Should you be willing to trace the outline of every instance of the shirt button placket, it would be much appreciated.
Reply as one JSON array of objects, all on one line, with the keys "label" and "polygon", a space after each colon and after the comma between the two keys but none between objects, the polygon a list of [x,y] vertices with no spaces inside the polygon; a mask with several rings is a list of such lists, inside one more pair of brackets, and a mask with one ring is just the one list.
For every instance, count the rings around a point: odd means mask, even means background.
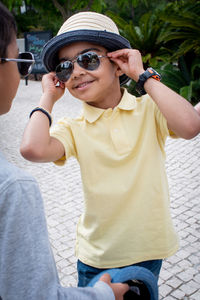
[{"label": "shirt button placket", "polygon": [[117,112],[113,113],[112,117],[110,121],[110,132],[112,141],[116,150],[119,154],[124,154],[128,152],[130,152],[130,146],[127,135],[124,128],[123,129],[123,124],[122,124],[119,111],[115,111]]}]

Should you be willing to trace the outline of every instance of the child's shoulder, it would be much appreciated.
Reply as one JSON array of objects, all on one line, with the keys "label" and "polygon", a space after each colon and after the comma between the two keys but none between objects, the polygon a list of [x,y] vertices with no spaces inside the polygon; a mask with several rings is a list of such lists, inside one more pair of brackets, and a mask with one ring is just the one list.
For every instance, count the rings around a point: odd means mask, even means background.
[{"label": "child's shoulder", "polygon": [[140,108],[138,107],[143,107],[143,109],[148,108],[150,109],[150,107],[153,109],[157,108],[156,107],[156,105],[152,98],[147,94],[143,95],[139,97],[137,97],[132,94],[128,92],[126,92],[126,97],[129,98],[129,101],[133,101],[135,102],[137,107]]},{"label": "child's shoulder", "polygon": [[0,188],[1,192],[7,188],[15,185],[15,186],[21,183],[22,182],[26,185],[29,181],[32,185],[33,182],[35,185],[36,181],[35,178],[30,174],[27,172],[11,163],[4,157],[2,153],[0,153],[0,166],[1,164],[0,173]]},{"label": "child's shoulder", "polygon": [[67,127],[72,127],[74,124],[81,123],[84,121],[84,117],[82,113],[79,115],[74,117],[66,116],[63,117],[59,119],[58,120],[56,123],[58,125],[64,126]]}]

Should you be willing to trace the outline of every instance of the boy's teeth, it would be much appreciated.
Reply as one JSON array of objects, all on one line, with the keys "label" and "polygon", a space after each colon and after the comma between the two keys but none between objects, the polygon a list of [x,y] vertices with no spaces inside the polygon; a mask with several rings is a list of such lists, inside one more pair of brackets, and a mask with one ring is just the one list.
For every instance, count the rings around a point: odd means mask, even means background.
[{"label": "boy's teeth", "polygon": [[84,82],[78,85],[77,88],[80,88],[85,86],[89,84],[90,82],[89,80],[88,82]]},{"label": "boy's teeth", "polygon": [[86,82],[85,82],[81,84],[77,87],[82,87],[86,85],[88,83]]}]

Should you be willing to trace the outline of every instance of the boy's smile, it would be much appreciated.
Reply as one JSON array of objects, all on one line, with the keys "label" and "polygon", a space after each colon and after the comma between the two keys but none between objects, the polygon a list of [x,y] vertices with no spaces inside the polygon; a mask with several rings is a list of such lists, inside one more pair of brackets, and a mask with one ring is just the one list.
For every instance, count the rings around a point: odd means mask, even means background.
[{"label": "boy's smile", "polygon": [[[121,95],[119,77],[121,75],[121,71],[117,65],[109,60],[106,56],[107,51],[104,47],[86,42],[77,42],[63,48],[59,52],[59,58],[61,62],[69,60],[73,63],[73,69],[69,79],[65,82],[65,86],[73,96],[81,100],[85,101],[89,104],[103,109],[115,107],[121,100]],[[82,67],[77,63],[76,59],[78,55],[91,51],[96,53],[100,58],[100,63],[96,69],[92,70],[88,70]]]},{"label": "boy's smile", "polygon": [[93,84],[94,80],[89,80],[87,81],[83,81],[79,83],[75,84],[76,85],[72,88],[77,89],[83,90],[82,89],[86,88],[91,85],[92,82]]}]

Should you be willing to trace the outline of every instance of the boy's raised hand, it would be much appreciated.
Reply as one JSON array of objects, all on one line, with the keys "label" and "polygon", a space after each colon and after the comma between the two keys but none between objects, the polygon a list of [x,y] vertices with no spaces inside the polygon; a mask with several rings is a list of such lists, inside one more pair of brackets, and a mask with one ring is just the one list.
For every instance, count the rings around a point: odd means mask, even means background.
[{"label": "boy's raised hand", "polygon": [[[45,74],[42,79],[42,83],[43,93],[49,97],[54,102],[56,102],[59,98],[63,96],[65,90],[65,86],[64,83],[59,82],[55,75],[55,73],[54,72],[50,72],[52,73]],[[59,86],[58,84],[59,83]]]},{"label": "boy's raised hand", "polygon": [[125,293],[129,290],[129,288],[128,284],[118,283],[111,283],[111,278],[109,274],[107,273],[106,273],[102,275],[99,280],[104,282],[108,284],[112,289],[115,297],[115,300],[123,300],[123,297]]},{"label": "boy's raised hand", "polygon": [[133,80],[137,82],[139,78],[139,75],[143,73],[145,71],[143,67],[142,57],[139,51],[135,49],[122,49],[116,51],[107,53],[107,56],[114,62],[119,66],[123,73],[124,73],[129,77],[133,79]]},{"label": "boy's raised hand", "polygon": [[[156,104],[163,115],[166,119],[168,128],[177,136],[186,139],[190,139],[196,136],[200,131],[200,121],[198,113],[198,106],[194,108],[188,101],[168,87],[160,82],[151,78],[145,82],[144,88],[146,92],[152,99]],[[143,67],[142,57],[139,51],[135,49],[123,49],[108,53],[107,52],[107,56],[114,62],[118,65],[122,72],[132,79],[137,82],[140,74],[141,74],[145,71]]]}]

